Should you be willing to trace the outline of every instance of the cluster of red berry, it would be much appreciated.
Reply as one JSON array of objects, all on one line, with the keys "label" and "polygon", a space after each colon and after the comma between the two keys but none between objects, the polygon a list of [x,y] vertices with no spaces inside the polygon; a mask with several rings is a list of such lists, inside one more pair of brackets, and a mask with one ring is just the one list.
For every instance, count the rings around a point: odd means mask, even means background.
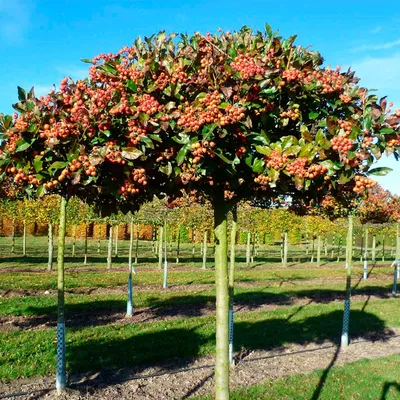
[{"label": "cluster of red berry", "polygon": [[352,140],[347,138],[344,136],[336,136],[331,139],[332,149],[336,151],[338,151],[342,153],[348,153],[346,152],[352,149],[354,144]]},{"label": "cluster of red berry", "polygon": [[366,177],[358,175],[356,176],[355,177],[355,185],[353,189],[353,191],[357,193],[361,193],[367,189],[367,188],[371,188],[375,186],[376,186],[377,182],[367,177]]},{"label": "cluster of red berry", "polygon": [[252,77],[256,75],[262,75],[266,72],[264,68],[257,64],[255,57],[248,53],[244,53],[237,56],[231,64],[232,69],[239,72],[244,80]]},{"label": "cluster of red berry", "polygon": [[272,168],[276,170],[278,170],[282,168],[286,163],[288,159],[288,158],[287,154],[278,152],[277,150],[273,150],[267,157],[266,155],[266,164],[267,168]]}]

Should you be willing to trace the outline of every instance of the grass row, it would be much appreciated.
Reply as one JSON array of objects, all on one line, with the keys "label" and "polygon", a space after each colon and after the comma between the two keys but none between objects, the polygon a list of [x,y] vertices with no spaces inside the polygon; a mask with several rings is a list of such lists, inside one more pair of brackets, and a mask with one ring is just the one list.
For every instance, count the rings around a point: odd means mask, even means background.
[{"label": "grass row", "polygon": [[[392,400],[400,398],[400,370],[398,366],[400,362],[400,355],[393,355],[372,360],[363,360],[327,370],[320,370],[307,374],[297,374],[275,380],[267,379],[263,384],[240,388],[230,392],[230,400],[273,400],[277,399],[284,400],[351,400]],[[213,396],[197,397],[196,400],[211,400]]]},{"label": "grass row", "polygon": [[[68,370],[72,373],[84,372],[169,361],[187,360],[204,355],[213,354],[215,345],[215,317],[182,318],[173,320],[126,325],[112,324],[105,326],[69,329],[67,333],[67,360]],[[333,303],[294,307],[284,307],[268,312],[237,313],[235,321],[235,351],[242,348],[253,349],[264,349],[278,347],[291,343],[321,342],[327,339],[336,340],[340,337],[343,304]],[[13,331],[0,333],[0,380],[7,381],[18,378],[55,373],[55,329],[40,331]],[[370,332],[382,332],[387,327],[400,325],[400,317],[397,299],[353,303],[350,328],[352,337]]]},{"label": "grass row", "polygon": [[[297,281],[320,278],[345,278],[346,272],[344,268],[338,268],[280,269],[241,269],[236,271],[235,276],[236,282],[267,282],[274,281],[280,283],[288,280]],[[100,271],[66,272],[65,281],[66,288],[77,288],[110,287],[126,285],[127,281],[127,272],[104,270]],[[1,273],[0,278],[0,289],[6,290],[11,289],[57,289],[57,277],[56,272],[31,273],[27,272],[13,272],[11,273]],[[170,268],[168,279],[169,285],[196,284],[214,284],[214,270],[176,271]],[[161,285],[163,280],[163,272],[159,270],[146,271],[138,269],[138,273],[134,277],[134,285],[140,286],[151,285]],[[393,271],[388,267],[380,267],[374,269],[371,274],[372,277],[384,280],[391,280]],[[354,278],[362,277],[362,267],[353,267],[352,274]]]}]

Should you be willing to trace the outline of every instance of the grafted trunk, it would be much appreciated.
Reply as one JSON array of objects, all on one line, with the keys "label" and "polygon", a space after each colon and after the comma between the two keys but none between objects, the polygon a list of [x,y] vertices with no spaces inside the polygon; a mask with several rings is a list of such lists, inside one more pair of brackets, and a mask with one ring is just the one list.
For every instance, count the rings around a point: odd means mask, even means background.
[{"label": "grafted trunk", "polygon": [[23,254],[22,254],[24,258],[26,255],[26,224],[24,220],[23,227]]},{"label": "grafted trunk", "polygon": [[113,239],[113,227],[111,224],[109,231],[108,249],[107,264],[107,269],[111,269],[112,265],[112,257]]},{"label": "grafted trunk", "polygon": [[206,229],[203,234],[203,258],[202,269],[206,269],[207,255],[207,249],[208,233]]},{"label": "grafted trunk", "polygon": [[215,243],[215,271],[216,293],[216,353],[215,376],[215,392],[217,400],[229,400],[229,305],[228,266],[228,255],[227,250],[228,246],[227,239],[227,214],[229,210],[225,203],[222,201],[214,203],[214,221]]},{"label": "grafted trunk", "polygon": [[320,267],[321,265],[321,235],[318,235],[317,238],[317,266]]},{"label": "grafted trunk", "polygon": [[288,233],[286,230],[283,235],[283,261],[282,263],[283,267],[287,267],[288,251]]},{"label": "grafted trunk", "polygon": [[54,250],[53,237],[53,226],[51,222],[48,225],[48,271],[52,271],[53,267],[53,254]]},{"label": "grafted trunk", "polygon": [[234,326],[234,310],[233,306],[234,302],[234,283],[235,261],[236,233],[237,233],[237,207],[235,206],[232,210],[232,228],[231,232],[230,255],[229,281],[229,346],[229,363],[233,365],[233,348]]},{"label": "grafted trunk", "polygon": [[67,201],[63,196],[60,203],[60,217],[58,239],[58,259],[57,257],[58,271],[57,285],[58,301],[57,328],[57,349],[56,372],[56,388],[59,394],[65,391],[66,385],[66,356],[65,333],[65,320],[64,281],[64,255],[65,241],[66,219],[66,209]]},{"label": "grafted trunk", "polygon": [[349,344],[349,326],[350,314],[351,292],[351,268],[352,264],[353,230],[353,217],[351,214],[348,219],[348,230],[346,244],[346,265],[347,269],[346,282],[346,295],[344,307],[343,320],[343,325],[341,341],[341,346],[346,348]]},{"label": "grafted trunk", "polygon": [[251,234],[249,230],[247,233],[246,254],[246,266],[250,266],[251,260],[250,261],[251,250],[250,246],[251,242]]},{"label": "grafted trunk", "polygon": [[160,226],[158,232],[158,236],[159,241],[158,246],[158,266],[160,270],[162,269],[163,261],[163,228],[164,227]]}]

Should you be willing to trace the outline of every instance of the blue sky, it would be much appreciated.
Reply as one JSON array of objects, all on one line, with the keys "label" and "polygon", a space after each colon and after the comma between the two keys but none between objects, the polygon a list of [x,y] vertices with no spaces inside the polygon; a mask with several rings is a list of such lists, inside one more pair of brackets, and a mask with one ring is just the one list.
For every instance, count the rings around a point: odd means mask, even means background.
[{"label": "blue sky", "polygon": [[[311,1],[303,2],[259,0],[231,1],[218,0],[188,1],[122,0],[116,1],[94,0],[0,0],[0,41],[2,53],[0,65],[0,112],[12,113],[11,104],[16,101],[16,85],[28,88],[35,86],[37,94],[43,94],[66,75],[78,78],[85,77],[87,65],[80,62],[81,58],[89,58],[101,52],[113,52],[130,43],[138,36],[146,36],[163,29],[172,32],[216,31],[219,27],[225,30],[237,29],[246,24],[255,29],[262,29],[266,21],[285,37],[297,33],[299,44],[306,46],[310,45],[324,56],[327,64],[349,66],[357,72],[363,86],[378,89],[378,94],[387,96],[400,107],[400,3],[393,1],[382,3],[375,1]],[[389,166],[395,170],[379,180],[382,186],[400,195],[400,162],[385,159],[379,162],[379,166]]]}]

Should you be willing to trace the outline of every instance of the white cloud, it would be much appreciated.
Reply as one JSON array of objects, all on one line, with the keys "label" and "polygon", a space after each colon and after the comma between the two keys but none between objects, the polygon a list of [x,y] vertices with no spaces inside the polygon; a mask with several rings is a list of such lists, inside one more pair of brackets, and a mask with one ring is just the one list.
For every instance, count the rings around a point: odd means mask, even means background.
[{"label": "white cloud", "polygon": [[400,46],[400,39],[396,39],[396,40],[379,44],[365,44],[351,49],[350,51],[354,53],[360,52],[373,51],[386,50],[391,49],[391,48]]},{"label": "white cloud", "polygon": [[371,35],[372,34],[376,34],[381,32],[382,31],[382,27],[380,26],[378,26],[370,30]]},{"label": "white cloud", "polygon": [[0,36],[5,42],[5,44],[14,44],[23,42],[24,38],[24,35],[30,24],[31,9],[31,5],[23,0],[0,0]]},{"label": "white cloud", "polygon": [[361,80],[360,84],[365,87],[378,89],[390,92],[392,96],[394,95],[400,100],[399,90],[400,92],[400,53],[396,53],[388,57],[368,57],[355,62],[351,66]]}]

